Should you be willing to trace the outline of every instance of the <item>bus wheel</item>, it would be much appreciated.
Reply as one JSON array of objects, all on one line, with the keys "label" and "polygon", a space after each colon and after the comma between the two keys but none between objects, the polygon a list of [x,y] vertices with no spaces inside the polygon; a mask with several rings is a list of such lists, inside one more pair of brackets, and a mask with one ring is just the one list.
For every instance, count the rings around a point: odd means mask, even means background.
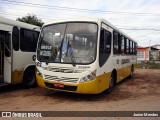
[{"label": "bus wheel", "polygon": [[133,78],[134,70],[133,66],[132,65],[129,77],[130,79]]},{"label": "bus wheel", "polygon": [[107,93],[111,93],[112,89],[114,88],[115,82],[115,76],[112,72],[112,74],[110,78],[109,88],[107,89]]},{"label": "bus wheel", "polygon": [[31,68],[30,68],[26,70],[24,74],[23,81],[23,85],[25,88],[29,88],[34,87],[37,85],[35,73],[34,67],[33,69]]}]

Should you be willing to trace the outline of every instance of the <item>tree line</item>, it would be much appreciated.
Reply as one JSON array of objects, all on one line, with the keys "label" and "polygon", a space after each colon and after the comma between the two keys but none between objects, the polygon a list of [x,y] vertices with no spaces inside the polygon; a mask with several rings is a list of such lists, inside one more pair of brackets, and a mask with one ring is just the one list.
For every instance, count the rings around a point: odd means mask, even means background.
[{"label": "tree line", "polygon": [[23,22],[34,25],[42,27],[42,24],[43,26],[44,22],[42,22],[42,20],[38,18],[37,17],[37,16],[33,14],[29,14],[23,17],[19,18],[18,18],[15,20],[22,22]]}]

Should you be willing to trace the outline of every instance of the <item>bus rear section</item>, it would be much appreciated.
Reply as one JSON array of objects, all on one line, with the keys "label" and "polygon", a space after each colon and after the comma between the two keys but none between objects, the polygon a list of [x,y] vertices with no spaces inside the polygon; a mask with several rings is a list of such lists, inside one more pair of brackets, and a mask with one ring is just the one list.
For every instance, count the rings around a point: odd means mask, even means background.
[{"label": "bus rear section", "polygon": [[0,85],[15,84],[23,83],[24,86],[31,86],[36,82],[35,75],[35,64],[34,57],[35,55],[37,42],[39,34],[39,27],[25,23],[20,22],[1,17],[0,18]]}]

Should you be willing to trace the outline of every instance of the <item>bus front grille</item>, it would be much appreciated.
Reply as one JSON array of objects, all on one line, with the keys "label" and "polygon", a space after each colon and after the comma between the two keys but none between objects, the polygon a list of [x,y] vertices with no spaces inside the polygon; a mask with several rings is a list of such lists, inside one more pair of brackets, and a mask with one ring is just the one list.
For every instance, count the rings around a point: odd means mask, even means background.
[{"label": "bus front grille", "polygon": [[77,83],[79,79],[80,78],[71,78],[63,77],[59,78],[56,76],[45,75],[45,79],[48,80],[53,80],[59,82],[72,83]]},{"label": "bus front grille", "polygon": [[84,69],[80,69],[66,68],[52,67],[47,67],[49,68],[45,67],[41,67],[45,70],[46,70],[54,72],[68,73],[81,73],[85,71]]}]

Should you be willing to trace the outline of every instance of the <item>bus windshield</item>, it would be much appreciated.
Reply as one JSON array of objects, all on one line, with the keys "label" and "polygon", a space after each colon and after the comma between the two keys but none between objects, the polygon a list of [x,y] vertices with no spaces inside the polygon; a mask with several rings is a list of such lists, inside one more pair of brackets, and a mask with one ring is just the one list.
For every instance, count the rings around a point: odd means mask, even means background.
[{"label": "bus windshield", "polygon": [[94,62],[96,57],[97,37],[97,31],[98,29],[97,24],[91,23],[81,23],[83,22],[77,23],[78,22],[74,23],[73,22],[71,23],[62,23],[45,26],[42,30],[41,33],[38,46],[37,55],[38,60],[42,62],[61,63],[88,64]]}]

